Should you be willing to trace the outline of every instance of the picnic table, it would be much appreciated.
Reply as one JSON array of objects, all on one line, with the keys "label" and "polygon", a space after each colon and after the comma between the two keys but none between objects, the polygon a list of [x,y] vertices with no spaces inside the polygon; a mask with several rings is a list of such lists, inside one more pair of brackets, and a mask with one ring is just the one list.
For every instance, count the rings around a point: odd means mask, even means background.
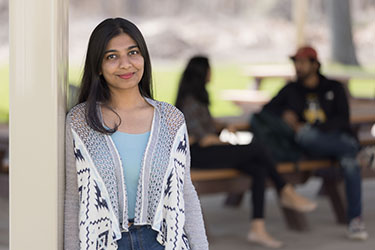
[{"label": "picnic table", "polygon": [[[270,101],[271,97],[263,92],[257,92],[254,90],[239,90],[230,89],[226,90],[223,90],[221,94],[221,98],[228,101],[232,102],[241,108],[243,112],[244,119],[248,119],[248,116],[252,113],[259,111],[264,105]],[[353,98],[349,99],[350,117],[351,123],[355,125],[359,124],[375,122],[375,100],[365,100]]]},{"label": "picnic table", "polygon": [[[269,78],[282,78],[286,81],[291,80],[295,78],[295,70],[292,64],[283,64],[281,65],[255,65],[249,66],[244,69],[244,74],[254,79],[253,90],[259,90],[262,83],[264,79]],[[374,80],[374,89],[372,90],[375,96],[375,74],[355,71],[345,71],[341,72],[324,72],[324,75],[328,78],[336,80],[344,84],[344,86],[348,93],[350,98],[354,97],[350,93],[348,85],[351,79],[367,79]]]}]

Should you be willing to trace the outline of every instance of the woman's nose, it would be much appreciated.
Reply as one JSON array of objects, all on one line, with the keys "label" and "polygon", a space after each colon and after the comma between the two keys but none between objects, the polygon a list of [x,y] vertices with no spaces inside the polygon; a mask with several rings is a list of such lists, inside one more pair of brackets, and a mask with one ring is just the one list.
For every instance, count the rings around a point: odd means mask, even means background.
[{"label": "woman's nose", "polygon": [[125,69],[131,67],[131,63],[127,55],[123,55],[125,56],[121,56],[120,61],[120,68],[124,68]]}]

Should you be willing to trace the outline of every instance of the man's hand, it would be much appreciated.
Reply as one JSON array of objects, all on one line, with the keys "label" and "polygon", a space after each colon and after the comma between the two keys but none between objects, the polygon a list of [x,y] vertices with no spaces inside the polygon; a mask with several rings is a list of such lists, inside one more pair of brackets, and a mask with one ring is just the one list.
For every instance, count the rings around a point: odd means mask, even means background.
[{"label": "man's hand", "polygon": [[296,132],[298,132],[304,125],[304,124],[299,122],[297,114],[294,111],[290,110],[286,110],[282,115],[282,119]]}]

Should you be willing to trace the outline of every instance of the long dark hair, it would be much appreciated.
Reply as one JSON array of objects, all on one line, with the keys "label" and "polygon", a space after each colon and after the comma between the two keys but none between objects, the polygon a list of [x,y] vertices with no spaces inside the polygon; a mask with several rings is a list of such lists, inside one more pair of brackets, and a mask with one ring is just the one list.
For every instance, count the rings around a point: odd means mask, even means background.
[{"label": "long dark hair", "polygon": [[119,125],[118,123],[113,129],[106,129],[103,125],[99,117],[98,102],[107,103],[110,98],[110,91],[104,78],[100,73],[105,50],[110,40],[115,37],[123,33],[127,34],[135,41],[139,48],[140,52],[144,59],[144,73],[138,85],[141,95],[144,97],[152,98],[153,96],[152,86],[151,65],[149,53],[144,39],[139,29],[131,22],[122,18],[108,18],[100,23],[94,30],[91,35],[89,40],[84,69],[79,96],[79,103],[86,102],[86,120],[89,126],[95,130],[107,134],[114,133],[117,129]]},{"label": "long dark hair", "polygon": [[207,57],[203,56],[193,56],[189,61],[184,71],[180,80],[179,85],[175,106],[181,110],[184,105],[184,98],[190,95],[200,102],[204,104],[209,105],[209,96],[206,87],[208,73],[210,69],[209,61]]}]

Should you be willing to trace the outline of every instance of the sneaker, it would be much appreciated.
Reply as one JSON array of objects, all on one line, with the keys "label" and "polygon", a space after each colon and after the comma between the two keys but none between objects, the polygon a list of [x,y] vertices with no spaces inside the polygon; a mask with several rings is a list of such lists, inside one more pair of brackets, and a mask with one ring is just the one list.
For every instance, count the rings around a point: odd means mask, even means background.
[{"label": "sneaker", "polygon": [[363,221],[361,217],[356,217],[350,221],[348,229],[348,235],[349,239],[358,240],[365,240],[368,238],[368,234],[365,228],[364,222]]},{"label": "sneaker", "polygon": [[317,203],[310,200],[298,194],[295,190],[290,184],[286,184],[282,190],[281,189],[280,201],[282,206],[286,208],[292,209],[303,213],[310,212],[316,209],[317,205]]},{"label": "sneaker", "polygon": [[366,147],[365,147],[360,151],[358,155],[358,159],[361,165],[362,166],[367,167],[373,170],[375,170],[375,146],[368,146]]},{"label": "sneaker", "polygon": [[267,234],[263,235],[260,235],[254,232],[250,232],[248,235],[247,239],[249,242],[257,244],[268,248],[277,249],[283,247],[284,243],[273,238]]}]

